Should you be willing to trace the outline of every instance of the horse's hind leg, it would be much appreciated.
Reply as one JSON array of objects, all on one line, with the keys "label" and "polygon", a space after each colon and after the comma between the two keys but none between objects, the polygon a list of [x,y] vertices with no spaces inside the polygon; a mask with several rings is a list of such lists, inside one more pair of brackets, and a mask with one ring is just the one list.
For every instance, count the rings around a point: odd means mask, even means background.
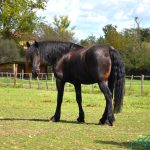
[{"label": "horse's hind leg", "polygon": [[57,104],[55,114],[53,117],[52,116],[50,120],[53,122],[58,122],[60,120],[61,110],[61,106],[63,97],[64,89],[64,85],[65,83],[58,79],[56,79],[56,84],[58,93],[57,96]]},{"label": "horse's hind leg", "polygon": [[[108,87],[111,93],[112,98],[113,100],[114,87],[114,79],[110,78],[108,80]],[[113,113],[113,119],[115,122],[115,118]]]},{"label": "horse's hind leg", "polygon": [[100,88],[104,95],[106,100],[106,105],[104,113],[102,117],[99,122],[101,124],[106,124],[112,126],[113,124],[114,119],[112,107],[112,97],[111,93],[109,89],[104,81],[103,81],[99,83],[98,83]]},{"label": "horse's hind leg", "polygon": [[75,86],[76,96],[76,100],[78,105],[79,111],[79,117],[77,119],[78,122],[84,122],[84,112],[82,106],[82,101],[81,88],[81,84],[75,84],[77,85],[73,85]]},{"label": "horse's hind leg", "polygon": [[108,87],[112,95],[112,99],[113,97],[114,85],[114,80],[111,76],[108,80]]}]

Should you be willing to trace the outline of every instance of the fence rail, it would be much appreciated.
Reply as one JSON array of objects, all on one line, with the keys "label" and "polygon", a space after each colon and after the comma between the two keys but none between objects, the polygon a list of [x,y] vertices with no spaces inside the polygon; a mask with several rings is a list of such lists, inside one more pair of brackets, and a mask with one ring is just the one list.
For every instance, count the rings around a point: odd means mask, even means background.
[{"label": "fence rail", "polygon": [[[52,90],[56,90],[55,82],[55,78],[53,73],[47,73],[49,74],[44,73],[40,73],[39,77],[35,79],[33,78],[31,73],[16,73],[18,74],[7,72],[0,72],[0,86],[13,86],[25,88],[32,88],[43,89]],[[136,90],[139,94],[140,95],[144,95],[145,93],[148,95],[150,95],[150,76],[146,76],[142,75],[141,76],[137,76],[131,75],[133,76],[126,76],[126,89],[127,93],[129,93],[133,92],[133,89],[136,88],[138,89]],[[83,92],[85,91],[93,93],[98,93],[99,91],[97,84],[87,86],[87,85],[82,86],[82,90]],[[67,83],[65,87],[65,90],[68,91],[73,91],[74,89],[72,85],[68,83]]]}]

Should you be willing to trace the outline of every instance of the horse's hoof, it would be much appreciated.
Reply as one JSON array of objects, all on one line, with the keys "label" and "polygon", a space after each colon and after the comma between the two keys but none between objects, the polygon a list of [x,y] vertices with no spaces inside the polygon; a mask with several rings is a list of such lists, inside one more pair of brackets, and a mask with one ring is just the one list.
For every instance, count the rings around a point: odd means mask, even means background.
[{"label": "horse's hoof", "polygon": [[54,116],[50,118],[50,121],[53,122],[58,122],[60,120]]},{"label": "horse's hoof", "polygon": [[84,119],[80,118],[77,118],[77,122],[80,123],[85,123]]},{"label": "horse's hoof", "polygon": [[104,120],[100,120],[99,123],[99,125],[104,125],[113,126],[113,122],[108,120],[102,121]]}]

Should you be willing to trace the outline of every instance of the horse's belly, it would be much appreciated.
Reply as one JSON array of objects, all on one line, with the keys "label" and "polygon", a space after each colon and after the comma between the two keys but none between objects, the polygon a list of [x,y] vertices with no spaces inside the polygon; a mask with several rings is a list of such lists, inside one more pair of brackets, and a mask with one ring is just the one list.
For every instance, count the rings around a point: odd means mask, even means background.
[{"label": "horse's belly", "polygon": [[93,79],[87,74],[82,73],[80,72],[76,72],[76,73],[69,75],[71,76],[67,79],[70,79],[67,81],[73,83],[86,84],[92,84],[97,82]]}]

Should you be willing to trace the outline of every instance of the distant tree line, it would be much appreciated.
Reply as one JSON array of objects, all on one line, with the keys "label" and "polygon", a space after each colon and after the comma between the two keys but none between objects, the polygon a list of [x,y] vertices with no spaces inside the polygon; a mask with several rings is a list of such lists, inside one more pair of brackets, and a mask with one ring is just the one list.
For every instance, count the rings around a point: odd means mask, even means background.
[{"label": "distant tree line", "polygon": [[117,26],[111,25],[113,24],[107,24],[103,29],[104,34],[103,38],[101,35],[99,38],[97,38],[93,35],[92,35],[85,39],[83,39],[80,41],[81,45],[86,46],[90,46],[94,44],[107,44],[111,45],[120,52],[120,53],[123,58],[125,65],[126,69],[126,73],[131,75],[132,74],[150,74],[150,28],[135,28],[125,29],[121,32],[117,32]]},{"label": "distant tree line", "polygon": [[54,16],[53,21],[49,24],[43,19],[45,18],[37,17],[36,12],[39,8],[40,9],[44,10],[48,0],[36,0],[32,1],[28,0],[16,0],[14,1],[7,0],[3,1],[0,1],[0,63],[15,60],[21,60],[25,58],[25,52],[24,48],[27,41],[42,40],[49,40],[66,41],[77,42],[82,45],[86,47],[91,46],[95,44],[107,44],[111,45],[119,51],[125,63],[126,69],[127,74],[150,74],[150,28],[141,28],[137,17],[135,17],[135,21],[138,27],[135,28],[125,29],[121,32],[117,32],[117,26],[110,24],[103,27],[104,36],[97,38],[93,35],[90,35],[86,38],[79,41],[74,37],[75,27],[71,27],[71,22],[67,16]]}]

